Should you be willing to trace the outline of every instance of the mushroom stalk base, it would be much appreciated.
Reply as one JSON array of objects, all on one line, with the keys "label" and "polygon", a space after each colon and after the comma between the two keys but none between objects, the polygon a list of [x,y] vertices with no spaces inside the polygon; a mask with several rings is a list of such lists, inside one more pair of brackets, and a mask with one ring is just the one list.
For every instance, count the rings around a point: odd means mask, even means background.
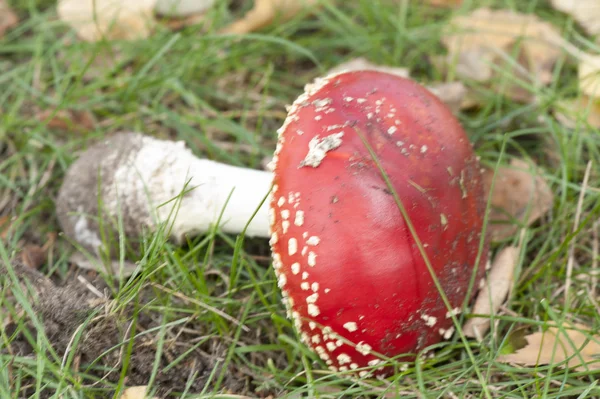
[{"label": "mushroom stalk base", "polygon": [[89,148],[69,169],[66,175],[57,200],[57,216],[65,233],[93,253],[98,253],[108,232],[117,237],[121,228],[126,236],[134,239],[164,223],[168,226],[171,238],[180,243],[189,235],[206,233],[217,221],[222,231],[235,234],[241,233],[252,218],[246,233],[250,236],[269,237],[268,206],[258,207],[269,192],[272,184],[272,174],[268,172],[232,166],[196,157],[181,141],[160,140],[137,133],[122,132],[115,135]]}]

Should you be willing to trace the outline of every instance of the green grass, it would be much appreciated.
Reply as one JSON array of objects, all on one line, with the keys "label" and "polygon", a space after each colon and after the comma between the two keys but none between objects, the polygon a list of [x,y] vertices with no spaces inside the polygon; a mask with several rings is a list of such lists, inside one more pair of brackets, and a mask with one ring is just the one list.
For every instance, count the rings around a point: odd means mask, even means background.
[{"label": "green grass", "polygon": [[[553,83],[537,92],[539,100],[532,104],[519,104],[473,82],[465,82],[485,99],[480,109],[459,116],[484,164],[492,166],[522,155],[540,164],[556,198],[551,215],[527,230],[508,313],[496,317],[497,324],[481,343],[454,338],[435,347],[435,358],[421,357],[407,369],[385,380],[369,379],[358,380],[330,372],[299,341],[285,313],[270,263],[268,244],[263,240],[227,236],[216,229],[179,247],[165,240],[161,232],[146,237],[140,252],[122,252],[119,260],[136,262],[140,272],[130,279],[102,275],[110,301],[96,308],[99,312],[85,315],[65,354],[58,352],[43,324],[43,317],[30,292],[42,284],[24,285],[12,265],[26,243],[43,244],[48,233],[59,231],[53,201],[63,176],[79,150],[119,130],[138,130],[157,137],[184,140],[197,155],[232,164],[258,168],[275,147],[276,132],[285,117],[285,109],[302,91],[303,85],[340,62],[362,55],[376,63],[410,67],[414,79],[427,84],[443,79],[427,57],[444,53],[439,36],[451,13],[407,1],[357,0],[338,7],[326,5],[313,17],[296,19],[241,38],[219,36],[215,31],[243,11],[230,12],[223,1],[210,15],[210,27],[193,26],[175,34],[162,27],[149,39],[133,43],[120,42],[82,43],[56,17],[52,4],[30,0],[13,4],[24,20],[0,42],[0,200],[1,214],[12,218],[10,233],[0,246],[2,269],[0,292],[0,397],[117,398],[140,348],[133,343],[147,339],[155,350],[147,356],[148,380],[160,386],[160,375],[171,370],[188,370],[177,391],[180,398],[255,396],[272,394],[276,397],[425,397],[588,398],[600,396],[595,372],[567,370],[558,366],[516,367],[495,359],[524,332],[564,320],[585,322],[597,331],[600,321],[596,287],[590,287],[590,271],[594,264],[592,225],[599,213],[600,133],[582,122],[570,130],[558,123],[551,110],[561,100],[577,94],[576,67],[572,61],[557,64]],[[104,379],[98,362],[83,363],[75,350],[88,328],[97,325],[99,318],[110,318],[127,338],[102,356],[115,355],[118,378]],[[592,52],[595,47],[566,16],[552,11],[544,1],[466,1],[460,12],[487,5],[535,13],[561,29],[565,37]],[[59,285],[79,274],[91,281],[96,276],[78,270],[68,262],[74,247],[61,235],[40,270]],[[97,123],[93,129],[58,130],[36,116],[43,110],[91,111]],[[593,163],[577,235],[572,232],[586,162]],[[562,300],[570,244],[575,244],[575,263],[570,302]],[[18,337],[34,349],[24,356],[6,351]],[[210,381],[204,392],[191,394],[194,379]],[[203,369],[187,363],[193,355],[211,365]],[[234,393],[224,389],[234,380],[239,382]],[[510,73],[499,78],[512,81]],[[495,250],[511,242],[493,245]]]}]

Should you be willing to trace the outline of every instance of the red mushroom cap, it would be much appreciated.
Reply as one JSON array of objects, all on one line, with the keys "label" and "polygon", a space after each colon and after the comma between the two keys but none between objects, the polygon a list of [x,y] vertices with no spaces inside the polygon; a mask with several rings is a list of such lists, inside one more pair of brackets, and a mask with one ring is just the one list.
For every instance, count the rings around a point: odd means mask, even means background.
[{"label": "red mushroom cap", "polygon": [[[274,186],[270,205],[273,263],[290,314],[303,339],[332,369],[344,371],[378,364],[382,355],[389,357],[416,352],[453,334],[451,312],[444,304],[424,260],[384,179],[361,137],[369,143],[390,179],[412,222],[454,311],[462,306],[477,258],[485,208],[482,180],[478,162],[466,135],[457,120],[440,100],[414,81],[377,71],[355,71],[327,77],[307,86],[306,92],[295,101],[284,125],[279,131],[279,140],[274,159]],[[482,276],[487,257],[487,243],[479,262],[478,278]]]}]

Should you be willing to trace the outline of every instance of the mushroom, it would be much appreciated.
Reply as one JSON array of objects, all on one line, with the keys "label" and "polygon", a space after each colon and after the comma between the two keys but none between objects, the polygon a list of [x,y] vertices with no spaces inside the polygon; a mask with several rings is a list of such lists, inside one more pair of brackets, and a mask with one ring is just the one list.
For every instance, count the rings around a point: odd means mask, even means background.
[{"label": "mushroom", "polygon": [[145,230],[155,230],[160,223],[167,221],[172,224],[170,234],[175,241],[182,242],[187,234],[207,232],[213,223],[217,222],[223,210],[220,226],[223,232],[241,233],[252,218],[246,232],[247,236],[267,237],[269,228],[267,206],[259,207],[271,189],[272,173],[227,165],[194,156],[184,143],[157,139],[137,133],[119,133],[90,147],[68,169],[57,199],[57,211],[59,223],[66,234],[92,253],[97,254],[102,246],[99,220],[109,227],[116,237],[119,214],[121,215],[124,233],[130,238],[140,237]]},{"label": "mushroom", "polygon": [[[334,371],[347,371],[375,365],[376,374],[390,371],[380,363],[390,357],[408,360],[425,348],[453,335],[453,317],[462,309],[471,279],[481,277],[486,264],[488,239],[484,238],[483,252],[477,261],[485,209],[483,185],[479,162],[463,129],[451,112],[437,97],[416,82],[384,72],[362,70],[331,75],[307,86],[304,93],[294,103],[281,130],[274,159],[274,179],[270,205],[271,244],[274,267],[288,312],[303,341]],[[424,251],[448,302],[444,303],[423,255]],[[418,239],[414,237],[396,199],[402,203]],[[389,187],[379,165],[390,179]],[[363,368],[358,375],[366,375],[368,371]]]}]

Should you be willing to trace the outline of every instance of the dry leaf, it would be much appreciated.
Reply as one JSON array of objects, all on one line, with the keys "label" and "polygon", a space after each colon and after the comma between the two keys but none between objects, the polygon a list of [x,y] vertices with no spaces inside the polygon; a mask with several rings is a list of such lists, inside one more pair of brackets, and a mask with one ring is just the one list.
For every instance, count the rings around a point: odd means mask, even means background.
[{"label": "dry leaf", "polygon": [[592,55],[584,53],[584,57],[582,57],[578,68],[579,88],[583,94],[593,98],[600,98],[600,55]]},{"label": "dry leaf", "polygon": [[47,251],[42,247],[38,245],[32,244],[26,244],[23,248],[21,254],[21,259],[26,266],[34,269],[38,269],[45,263],[47,255]]},{"label": "dry leaf", "polygon": [[172,17],[187,17],[204,12],[214,5],[215,0],[155,0],[155,8],[156,12],[162,15]]},{"label": "dry leaf", "polygon": [[[471,314],[494,315],[498,310],[505,300],[513,285],[513,275],[518,261],[520,249],[518,247],[510,246],[502,249],[495,257],[488,276],[478,294]],[[475,317],[468,320],[463,327],[464,333],[467,337],[481,339],[490,327],[490,319],[487,317]]]},{"label": "dry leaf", "polygon": [[199,25],[207,21],[208,15],[207,13],[200,13],[182,17],[170,17],[166,19],[161,19],[160,22],[164,25],[170,30],[177,31],[189,26]]},{"label": "dry leaf", "polygon": [[[546,182],[536,171],[531,169],[526,161],[513,159],[508,167],[499,167],[496,174],[491,200],[490,221],[492,222],[488,227],[492,240],[502,240],[510,237],[521,227],[512,221],[512,219],[518,220],[525,225],[530,225],[550,210],[553,203],[553,194]],[[483,176],[486,192],[490,192],[491,185],[494,177],[494,170],[486,169]]]},{"label": "dry leaf", "polygon": [[550,0],[551,4],[555,9],[568,14],[572,16],[575,21],[580,24],[587,33],[593,35],[600,33],[600,2],[597,0]]},{"label": "dry leaf", "polygon": [[457,7],[461,5],[462,5],[463,1],[464,0],[426,0],[426,4],[437,7]]},{"label": "dry leaf", "polygon": [[[454,112],[471,107],[473,103],[465,101],[467,92],[466,87],[460,82],[449,82],[447,83],[439,83],[431,85],[427,87],[430,91],[438,97]],[[408,68],[388,66],[375,64],[364,58],[358,57],[340,64],[329,70],[326,75],[348,71],[367,70],[374,70],[392,74],[406,78],[411,77]]]},{"label": "dry leaf", "polygon": [[126,389],[123,393],[120,399],[159,399],[155,397],[153,398],[147,398],[147,386],[137,386],[135,387],[131,387]]},{"label": "dry leaf", "polygon": [[[77,50],[81,57],[81,60],[84,60],[86,67],[83,77],[83,81],[90,82],[117,73],[116,68],[122,71],[120,68],[127,63],[129,59],[126,53],[118,49],[118,46],[96,46],[89,48],[78,46]],[[63,52],[59,52],[59,57],[65,62],[67,66],[71,66],[74,62],[72,57]],[[71,43],[65,43],[65,47],[71,45]]]},{"label": "dry leaf", "polygon": [[9,6],[6,2],[6,0],[0,0],[0,37],[2,37],[6,31],[16,26],[19,21],[17,16],[14,12]]},{"label": "dry leaf", "polygon": [[465,101],[467,93],[467,89],[462,82],[449,82],[447,83],[441,83],[428,86],[427,89],[437,96],[443,102],[448,106],[453,113],[457,113],[462,109],[466,109],[470,107],[471,103]]},{"label": "dry leaf", "polygon": [[222,33],[233,34],[244,34],[258,30],[268,25],[278,18],[282,20],[288,20],[303,10],[313,7],[317,4],[318,0],[255,0],[254,7],[241,19],[231,24],[222,30]]},{"label": "dry leaf", "polygon": [[[506,10],[494,10],[482,8],[464,16],[457,16],[452,19],[442,39],[443,44],[448,48],[447,64],[455,65],[458,76],[482,82],[489,82],[496,76],[495,65],[521,81],[545,84],[552,80],[552,69],[557,59],[562,55],[562,51],[557,44],[563,41],[558,31],[550,24],[539,19],[535,16],[522,14]],[[506,87],[501,87],[505,95],[520,101],[531,99],[532,95],[516,84],[511,84]],[[514,66],[506,61],[515,58],[518,64]]]},{"label": "dry leaf", "polygon": [[375,64],[362,57],[358,57],[342,63],[329,70],[326,74],[327,75],[344,72],[363,70],[374,70],[388,73],[396,75],[401,77],[408,78],[410,74],[408,68],[387,66]]},{"label": "dry leaf", "polygon": [[103,260],[95,257],[87,256],[80,252],[75,252],[69,259],[69,261],[81,269],[103,273],[109,273],[116,276],[120,276],[121,275],[125,277],[131,276],[138,267],[135,263],[125,260],[121,266],[121,261],[115,260],[109,260],[110,265],[106,266]]},{"label": "dry leaf", "polygon": [[47,240],[45,244],[41,246],[34,244],[25,244],[21,252],[21,259],[24,265],[25,265],[32,269],[39,269],[46,261],[48,254],[48,252],[55,242],[57,237],[56,233],[51,233],[47,235]]},{"label": "dry leaf", "polygon": [[558,103],[555,112],[556,119],[565,126],[571,128],[575,128],[579,121],[584,121],[593,127],[600,128],[600,100],[591,99],[586,96],[581,96],[580,98],[576,99],[565,100]]},{"label": "dry leaf", "polygon": [[105,38],[109,40],[116,40],[120,39],[129,40],[141,39],[149,36],[154,22],[153,12],[156,0],[130,0],[126,1],[118,0],[59,0],[57,9],[60,19],[73,27],[81,39],[88,41],[97,41]]},{"label": "dry leaf", "polygon": [[557,328],[553,327],[544,332],[538,332],[525,336],[527,342],[526,346],[511,354],[498,356],[498,361],[506,363],[513,363],[528,366],[555,364],[561,363],[568,359],[567,366],[576,370],[600,370],[599,358],[600,350],[600,337],[586,335],[583,331],[589,332],[589,328],[582,325],[576,325],[574,326],[581,331],[565,328],[567,337]]},{"label": "dry leaf", "polygon": [[60,110],[56,112],[53,110],[47,109],[49,110],[44,110],[36,114],[36,119],[47,124],[48,128],[72,131],[88,131],[94,129],[95,121],[94,123],[94,118],[91,112],[86,110]]},{"label": "dry leaf", "polygon": [[4,216],[0,216],[0,239],[6,239],[11,226],[11,222],[10,217],[9,215],[2,215]]}]

